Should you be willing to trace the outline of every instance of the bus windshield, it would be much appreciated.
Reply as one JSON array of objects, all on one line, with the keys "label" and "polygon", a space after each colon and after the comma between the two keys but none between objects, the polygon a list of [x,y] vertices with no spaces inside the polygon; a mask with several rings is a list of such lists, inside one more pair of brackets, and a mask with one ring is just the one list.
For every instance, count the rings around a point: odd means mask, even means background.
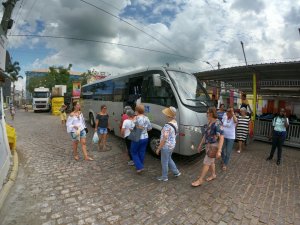
[{"label": "bus windshield", "polygon": [[178,71],[174,71],[168,70],[168,73],[176,89],[181,100],[185,105],[193,107],[205,106],[209,106],[210,104],[210,99],[207,93],[201,84],[194,75]]},{"label": "bus windshield", "polygon": [[33,98],[48,98],[49,97],[48,92],[34,92],[33,94]]}]

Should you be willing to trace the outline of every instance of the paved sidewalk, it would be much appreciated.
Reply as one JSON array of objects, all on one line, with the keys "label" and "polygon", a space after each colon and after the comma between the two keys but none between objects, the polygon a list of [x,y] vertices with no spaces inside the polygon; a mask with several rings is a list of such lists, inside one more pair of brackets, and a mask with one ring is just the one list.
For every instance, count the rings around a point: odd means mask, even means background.
[{"label": "paved sidewalk", "polygon": [[15,120],[11,123],[17,128],[18,141],[17,146],[20,159],[20,167],[17,181],[0,213],[0,225],[44,225],[75,224],[81,225],[85,224],[104,225],[116,224],[121,225],[146,224],[150,225],[175,224],[182,224],[186,225],[195,224],[252,224],[293,224],[300,225],[300,150],[284,148],[282,165],[277,166],[275,161],[269,162],[264,161],[270,149],[270,145],[262,142],[255,142],[249,146],[247,150],[239,154],[234,152],[227,172],[222,172],[218,163],[217,179],[198,188],[191,188],[190,183],[198,174],[202,165],[203,155],[193,157],[173,156],[183,175],[178,178],[170,177],[168,182],[158,182],[155,177],[161,174],[160,161],[148,154],[146,158],[146,171],[141,175],[137,175],[133,167],[127,166],[126,155],[122,140],[113,136],[109,136],[109,144],[112,150],[107,152],[97,152],[95,146],[91,144],[92,132],[88,135],[88,151],[95,158],[95,162],[74,161],[71,153],[71,140],[65,129],[61,125],[58,117],[51,116],[47,113],[17,112]]}]

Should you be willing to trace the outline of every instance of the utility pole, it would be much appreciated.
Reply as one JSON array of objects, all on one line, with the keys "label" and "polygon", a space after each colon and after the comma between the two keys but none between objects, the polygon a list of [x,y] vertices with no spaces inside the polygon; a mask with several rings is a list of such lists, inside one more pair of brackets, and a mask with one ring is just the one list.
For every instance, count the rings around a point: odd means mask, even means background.
[{"label": "utility pole", "polygon": [[5,35],[7,34],[8,30],[12,28],[13,24],[13,20],[11,19],[12,13],[17,1],[20,1],[18,0],[7,0],[7,1],[2,3],[3,7],[4,7],[4,11],[1,23],[1,26],[3,30]]},{"label": "utility pole", "polygon": [[242,48],[245,61],[247,67],[248,66],[247,63],[246,57],[244,49],[244,45],[242,41],[241,42]]}]

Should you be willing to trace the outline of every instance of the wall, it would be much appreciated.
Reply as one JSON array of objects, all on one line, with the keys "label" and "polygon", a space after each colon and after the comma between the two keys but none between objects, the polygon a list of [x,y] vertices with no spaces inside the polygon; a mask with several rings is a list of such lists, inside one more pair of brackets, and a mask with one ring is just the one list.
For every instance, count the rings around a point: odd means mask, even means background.
[{"label": "wall", "polygon": [[8,142],[5,124],[6,124],[4,120],[4,113],[2,92],[2,88],[1,87],[0,109],[1,113],[0,118],[0,190],[2,189],[3,183],[5,180],[7,176],[9,169],[11,161],[11,154]]}]

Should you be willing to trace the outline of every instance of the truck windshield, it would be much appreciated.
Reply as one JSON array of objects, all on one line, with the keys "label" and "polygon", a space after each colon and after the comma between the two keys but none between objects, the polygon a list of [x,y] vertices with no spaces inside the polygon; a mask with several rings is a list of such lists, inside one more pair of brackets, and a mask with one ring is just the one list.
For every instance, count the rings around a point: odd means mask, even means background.
[{"label": "truck windshield", "polygon": [[208,106],[210,106],[210,100],[209,96],[206,91],[203,87],[200,82],[194,75],[178,71],[175,71],[169,70],[167,71],[174,85],[183,104],[193,107]]},{"label": "truck windshield", "polygon": [[33,94],[33,98],[48,98],[49,97],[48,92],[34,92]]}]

